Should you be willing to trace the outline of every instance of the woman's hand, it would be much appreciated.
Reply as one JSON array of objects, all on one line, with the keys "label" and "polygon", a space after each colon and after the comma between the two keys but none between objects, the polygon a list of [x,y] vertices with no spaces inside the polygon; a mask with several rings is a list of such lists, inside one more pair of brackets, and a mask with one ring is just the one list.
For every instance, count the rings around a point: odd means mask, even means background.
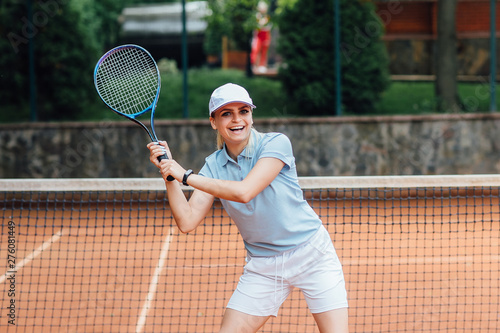
[{"label": "woman's hand", "polygon": [[[172,160],[170,151],[168,145],[165,141],[161,141],[157,143],[153,142],[149,143],[147,146],[150,151],[150,160],[153,164],[159,168],[161,173],[164,180],[170,175],[180,182],[181,182],[183,177],[186,170],[179,165],[175,160]],[[158,161],[158,157],[163,155],[166,153],[169,158]]]},{"label": "woman's hand", "polygon": [[165,159],[160,162],[160,173],[162,174],[162,178],[166,180],[169,175],[170,175],[176,179],[177,181],[182,182],[183,177],[186,170],[178,164],[175,160],[169,159]]},{"label": "woman's hand", "polygon": [[172,158],[170,150],[166,141],[161,141],[159,142],[152,142],[147,145],[147,146],[150,151],[150,160],[153,164],[159,168],[160,168],[160,162],[157,157],[164,156],[165,152],[170,160]]}]

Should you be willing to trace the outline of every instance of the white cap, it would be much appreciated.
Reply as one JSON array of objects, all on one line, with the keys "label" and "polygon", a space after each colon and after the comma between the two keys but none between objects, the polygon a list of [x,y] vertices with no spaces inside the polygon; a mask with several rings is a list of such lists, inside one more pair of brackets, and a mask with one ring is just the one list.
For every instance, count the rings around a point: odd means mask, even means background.
[{"label": "white cap", "polygon": [[213,112],[224,106],[228,104],[237,102],[246,104],[250,106],[251,108],[255,108],[253,102],[248,93],[246,89],[238,85],[232,83],[228,83],[215,89],[211,96],[209,103],[209,116],[211,116]]}]

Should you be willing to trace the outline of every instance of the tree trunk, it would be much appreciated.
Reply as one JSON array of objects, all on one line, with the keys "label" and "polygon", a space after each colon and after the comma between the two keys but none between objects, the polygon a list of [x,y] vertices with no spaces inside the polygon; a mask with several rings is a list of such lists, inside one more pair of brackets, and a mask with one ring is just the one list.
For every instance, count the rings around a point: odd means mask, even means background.
[{"label": "tree trunk", "polygon": [[457,62],[456,45],[457,41],[456,36],[456,18],[457,0],[441,0],[437,2],[438,6],[437,15],[437,31],[435,71],[436,77],[435,90],[436,94],[438,111],[447,112],[460,112],[462,108],[458,94],[457,81]]}]

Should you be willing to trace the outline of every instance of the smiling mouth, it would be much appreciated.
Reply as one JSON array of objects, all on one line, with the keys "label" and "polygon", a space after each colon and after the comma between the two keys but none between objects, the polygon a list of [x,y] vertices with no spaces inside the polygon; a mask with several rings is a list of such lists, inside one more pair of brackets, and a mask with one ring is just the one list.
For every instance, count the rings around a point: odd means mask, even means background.
[{"label": "smiling mouth", "polygon": [[240,131],[244,129],[244,126],[238,126],[236,127],[230,128],[230,131],[236,132],[234,131]]}]

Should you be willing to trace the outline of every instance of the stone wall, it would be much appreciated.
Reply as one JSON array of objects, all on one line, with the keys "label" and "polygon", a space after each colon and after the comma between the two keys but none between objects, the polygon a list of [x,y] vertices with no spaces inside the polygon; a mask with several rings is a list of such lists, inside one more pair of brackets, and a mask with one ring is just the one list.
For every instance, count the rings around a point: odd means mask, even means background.
[{"label": "stone wall", "polygon": [[[403,175],[490,174],[500,173],[500,113],[420,116],[362,117],[266,119],[255,119],[255,127],[262,132],[277,131],[287,134],[292,140],[299,176]],[[0,178],[51,178],[158,177],[158,171],[148,160],[149,155],[146,146],[148,138],[144,131],[132,122],[118,122],[80,123],[37,123],[0,125]],[[215,134],[207,121],[195,120],[156,121],[157,134],[168,141],[176,159],[185,167],[198,171],[204,163],[204,157],[215,150]]]}]

